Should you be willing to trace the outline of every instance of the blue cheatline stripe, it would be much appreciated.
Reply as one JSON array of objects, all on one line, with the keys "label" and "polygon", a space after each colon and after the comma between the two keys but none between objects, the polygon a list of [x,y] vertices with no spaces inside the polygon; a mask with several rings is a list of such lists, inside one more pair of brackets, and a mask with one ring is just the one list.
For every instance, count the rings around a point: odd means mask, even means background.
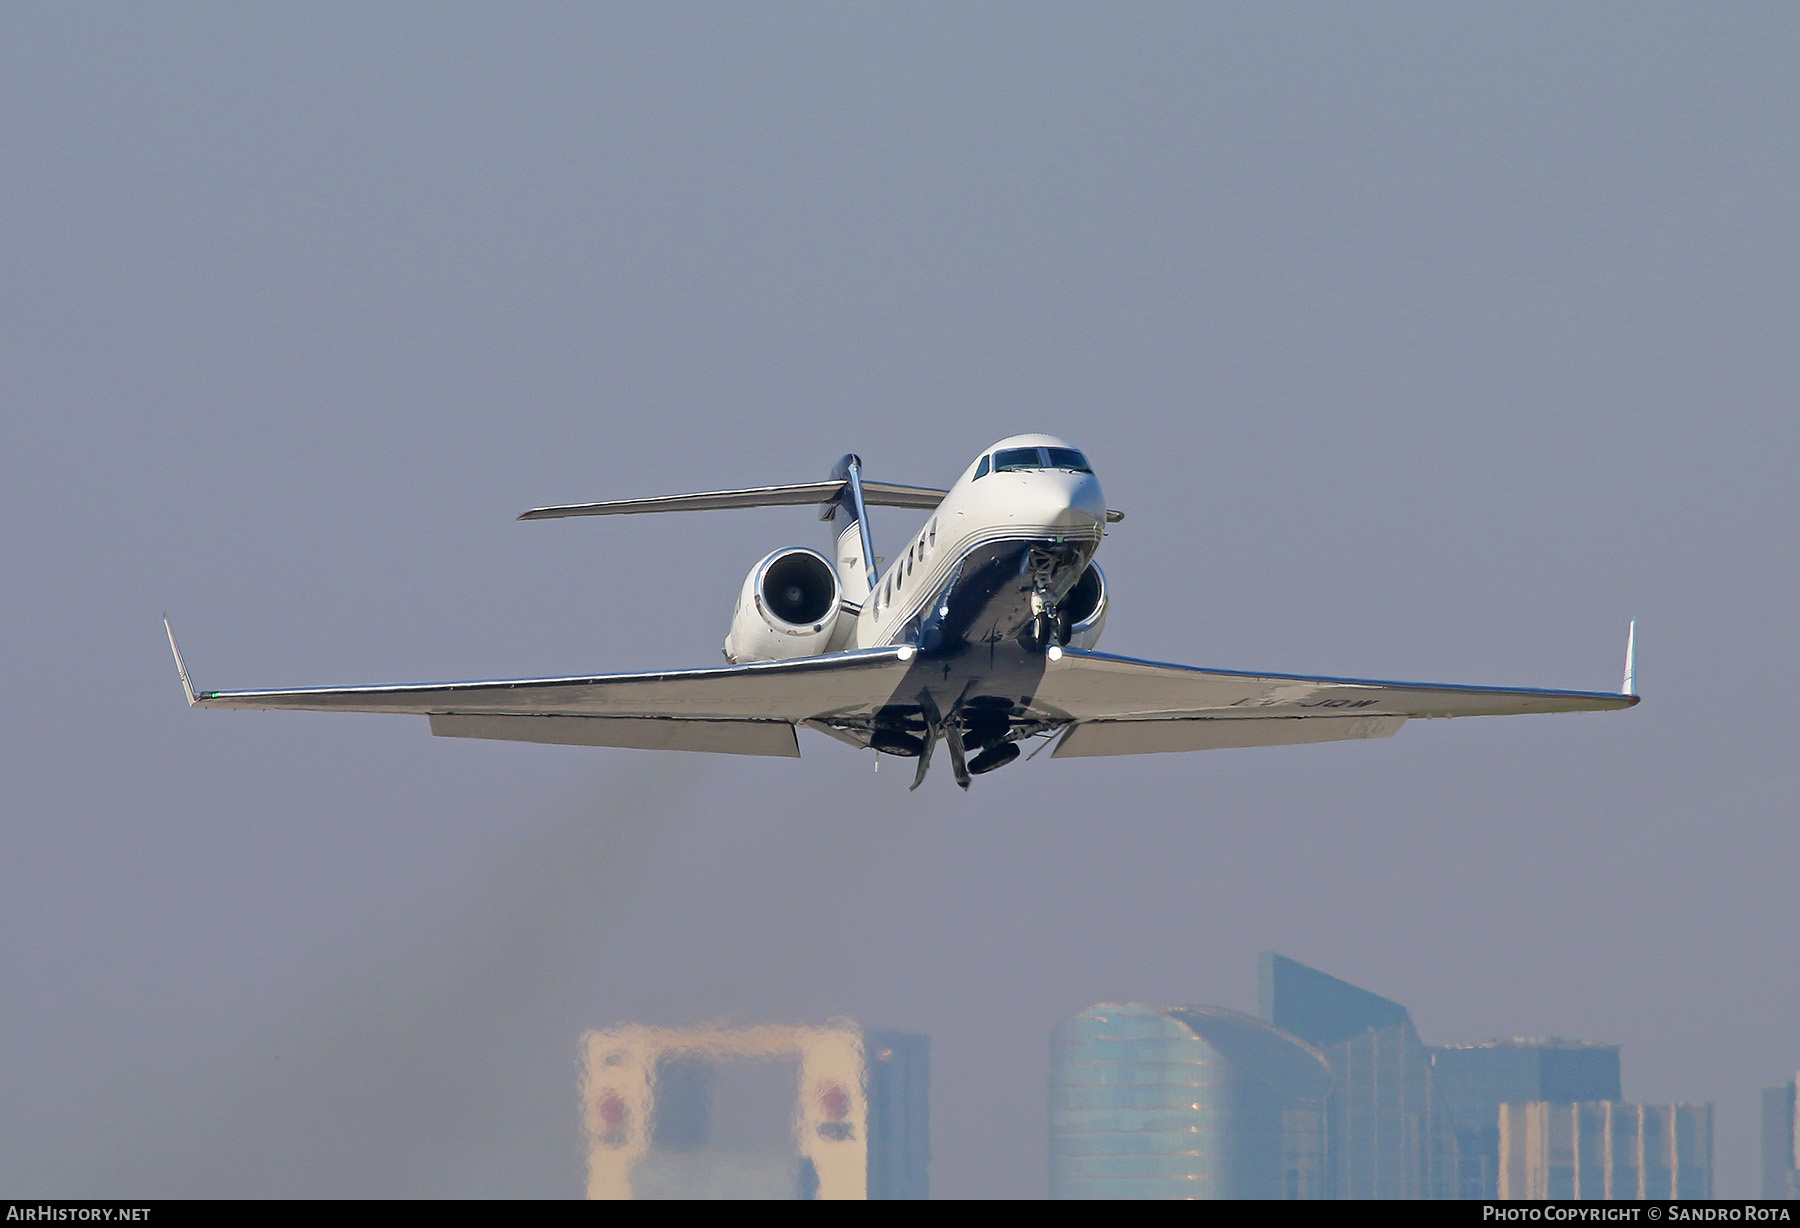
[{"label": "blue cheatline stripe", "polygon": [[[960,564],[977,549],[997,541],[1035,542],[1056,538],[1070,540],[1098,540],[1100,535],[1039,533],[1022,532],[1016,528],[1003,528],[973,533],[939,549],[947,552],[940,561],[916,578],[921,586],[897,608],[899,613],[889,612],[884,618],[892,619],[892,625],[887,628],[888,642],[892,643],[892,636],[940,593],[942,583],[955,568],[949,564]],[[876,590],[872,590],[870,600],[874,601],[879,590],[878,584]],[[897,563],[887,574],[892,574],[901,564]]]}]

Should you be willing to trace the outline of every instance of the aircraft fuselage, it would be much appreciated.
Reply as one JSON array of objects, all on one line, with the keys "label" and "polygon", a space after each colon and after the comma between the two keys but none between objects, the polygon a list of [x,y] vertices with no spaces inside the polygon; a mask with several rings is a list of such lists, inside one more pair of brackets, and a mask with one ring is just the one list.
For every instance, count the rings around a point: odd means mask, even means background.
[{"label": "aircraft fuselage", "polygon": [[[849,647],[911,646],[917,651],[906,679],[874,713],[870,745],[885,753],[921,756],[921,774],[936,738],[946,741],[958,778],[966,779],[963,756],[1001,748],[1032,730],[1023,724],[1044,670],[1047,650],[1068,638],[1068,621],[1060,609],[1093,560],[1105,531],[1107,511],[1098,480],[1078,451],[1054,436],[1026,434],[998,442],[974,461],[861,603]],[[1006,757],[976,760],[978,772],[1007,761]],[[1038,452],[1038,464],[1021,464],[1030,451]]]}]

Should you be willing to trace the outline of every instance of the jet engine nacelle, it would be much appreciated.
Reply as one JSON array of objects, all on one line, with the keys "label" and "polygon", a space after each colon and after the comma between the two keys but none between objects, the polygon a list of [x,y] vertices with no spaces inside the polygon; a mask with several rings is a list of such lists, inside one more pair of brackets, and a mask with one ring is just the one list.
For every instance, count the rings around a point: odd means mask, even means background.
[{"label": "jet engine nacelle", "polygon": [[835,570],[823,555],[811,549],[791,547],[773,551],[751,569],[739,594],[724,647],[725,657],[733,663],[794,659],[824,652],[837,622],[841,592]]},{"label": "jet engine nacelle", "polygon": [[1108,601],[1108,591],[1103,574],[1097,564],[1090,564],[1058,607],[1062,643],[1080,650],[1093,649],[1099,638],[1104,624]]}]

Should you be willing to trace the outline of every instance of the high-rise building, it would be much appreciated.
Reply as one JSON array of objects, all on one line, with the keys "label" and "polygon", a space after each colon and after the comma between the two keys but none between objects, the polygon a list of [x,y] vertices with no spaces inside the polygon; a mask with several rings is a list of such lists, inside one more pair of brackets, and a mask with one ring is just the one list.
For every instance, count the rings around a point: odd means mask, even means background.
[{"label": "high-rise building", "polygon": [[1800,1199],[1800,1141],[1795,1124],[1800,1117],[1800,1074],[1795,1081],[1763,1089],[1761,1111],[1762,1197],[1766,1199]]},{"label": "high-rise building", "polygon": [[1334,1079],[1327,1106],[1327,1196],[1343,1199],[1417,1199],[1443,1196],[1447,1182],[1439,1170],[1439,1153],[1431,1107],[1431,1060],[1403,1006],[1278,954],[1265,953],[1259,964],[1260,1013],[1264,1019],[1318,1048],[1326,1057]]},{"label": "high-rise building", "polygon": [[1618,1102],[1504,1104],[1499,1107],[1500,1161],[1499,1199],[1586,1199],[1631,1200],[1704,1199],[1712,1197],[1712,1106],[1708,1104],[1638,1104]]},{"label": "high-rise building", "polygon": [[928,1051],[926,1037],[866,1030],[843,1020],[822,1027],[784,1026],[669,1028],[626,1026],[584,1033],[582,1095],[588,1149],[589,1198],[721,1198],[922,1199],[928,1195]]},{"label": "high-rise building", "polygon": [[1324,1100],[1331,1088],[1330,1070],[1318,1050],[1261,1020],[1219,1007],[1159,1008],[1135,1004],[1099,1004],[1059,1024],[1052,1036],[1050,1193],[1058,1199],[1296,1199],[1318,1197],[1324,1173]]},{"label": "high-rise building", "polygon": [[1618,1045],[1554,1039],[1497,1040],[1475,1045],[1435,1046],[1430,1049],[1433,1106],[1446,1128],[1452,1150],[1445,1167],[1453,1173],[1453,1187],[1446,1194],[1459,1199],[1495,1199],[1499,1188],[1499,1106],[1504,1103],[1546,1102],[1559,1104],[1622,1100]]}]

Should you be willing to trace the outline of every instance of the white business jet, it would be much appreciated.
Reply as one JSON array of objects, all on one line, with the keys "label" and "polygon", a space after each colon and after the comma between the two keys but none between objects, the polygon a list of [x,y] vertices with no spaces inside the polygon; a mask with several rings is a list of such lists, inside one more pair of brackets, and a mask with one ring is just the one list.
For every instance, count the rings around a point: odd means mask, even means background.
[{"label": "white business jet", "polygon": [[[977,457],[948,491],[867,481],[856,455],[846,455],[825,482],[538,508],[520,520],[787,505],[817,505],[835,528],[832,556],[794,546],[773,551],[753,566],[742,587],[723,646],[728,666],[668,672],[430,684],[240,691],[195,691],[171,631],[169,640],[190,706],[399,713],[427,716],[434,735],[563,744],[799,757],[796,730],[803,725],[858,748],[918,760],[912,787],[920,785],[941,743],[958,785],[1014,761],[1027,739],[1054,740],[1056,758],[1306,743],[1391,736],[1410,718],[1599,710],[1634,706],[1631,636],[1622,692],[1475,687],[1204,669],[1095,652],[1111,594],[1094,557],[1109,524],[1117,522],[1083,453],[1057,437],[1029,433],[1002,440]],[[867,509],[876,505],[924,510],[929,516],[882,574],[872,547]]]}]

